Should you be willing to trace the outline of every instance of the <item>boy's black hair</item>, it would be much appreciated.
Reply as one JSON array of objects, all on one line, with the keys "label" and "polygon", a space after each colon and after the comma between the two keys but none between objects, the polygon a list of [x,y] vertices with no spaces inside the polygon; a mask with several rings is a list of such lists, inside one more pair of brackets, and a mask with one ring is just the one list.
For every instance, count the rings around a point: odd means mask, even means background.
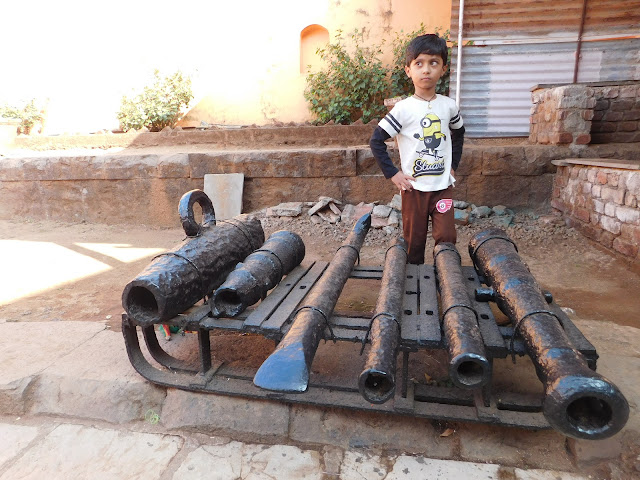
[{"label": "boy's black hair", "polygon": [[410,66],[411,62],[423,53],[427,54],[440,56],[443,60],[444,65],[447,65],[448,55],[448,49],[445,40],[436,34],[424,34],[416,37],[410,41],[406,48],[405,62],[406,66]]}]

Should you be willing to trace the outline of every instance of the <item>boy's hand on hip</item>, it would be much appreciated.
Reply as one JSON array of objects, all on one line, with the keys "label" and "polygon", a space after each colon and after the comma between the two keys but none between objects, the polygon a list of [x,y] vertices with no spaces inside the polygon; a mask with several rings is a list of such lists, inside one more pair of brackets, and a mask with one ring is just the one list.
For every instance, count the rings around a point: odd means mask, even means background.
[{"label": "boy's hand on hip", "polygon": [[405,174],[401,171],[398,171],[392,178],[391,176],[391,181],[399,188],[400,192],[405,191],[412,191],[413,188],[411,182],[415,179],[410,176]]}]

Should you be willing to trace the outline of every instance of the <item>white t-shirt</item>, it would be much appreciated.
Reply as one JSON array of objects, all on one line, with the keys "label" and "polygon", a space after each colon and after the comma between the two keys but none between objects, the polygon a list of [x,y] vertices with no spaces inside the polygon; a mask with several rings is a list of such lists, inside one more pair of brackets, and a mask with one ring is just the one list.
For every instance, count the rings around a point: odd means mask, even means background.
[{"label": "white t-shirt", "polygon": [[402,168],[403,172],[415,178],[412,184],[415,189],[422,191],[436,191],[443,190],[454,184],[455,180],[451,174],[452,151],[451,134],[451,129],[460,129],[463,125],[455,100],[438,94],[435,99],[429,102],[412,97],[399,101],[390,112],[379,122],[379,126],[387,132],[392,138],[397,136]]}]

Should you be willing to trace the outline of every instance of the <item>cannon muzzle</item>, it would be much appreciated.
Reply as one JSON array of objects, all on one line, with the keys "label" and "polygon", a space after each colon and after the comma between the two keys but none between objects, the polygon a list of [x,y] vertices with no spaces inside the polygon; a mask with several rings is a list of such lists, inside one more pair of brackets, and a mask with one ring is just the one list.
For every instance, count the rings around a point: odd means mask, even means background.
[{"label": "cannon muzzle", "polygon": [[367,214],[359,219],[343,244],[336,253],[323,274],[311,289],[294,315],[293,324],[276,349],[265,361],[257,371],[253,381],[257,387],[280,392],[297,393],[306,391],[308,387],[310,368],[323,332],[327,326],[339,297],[359,255],[360,249],[371,225],[371,215]]},{"label": "cannon muzzle", "polygon": [[513,335],[521,336],[527,352],[533,361],[537,374],[544,386],[543,413],[550,425],[569,437],[586,439],[601,439],[609,437],[621,430],[628,420],[629,407],[626,399],[615,385],[589,368],[582,354],[572,346],[557,315],[549,308],[544,295],[531,273],[518,254],[515,244],[504,231],[494,228],[476,234],[469,242],[469,252],[477,270],[485,277],[487,284],[493,287],[496,303],[513,324]]},{"label": "cannon muzzle", "polygon": [[[125,287],[122,296],[122,304],[129,317],[142,325],[148,325],[170,319],[193,305],[223,283],[230,271],[248,255],[264,242],[264,234],[260,221],[247,215],[240,215],[227,220],[216,222],[213,206],[207,195],[200,190],[193,190],[183,195],[179,205],[179,212],[184,230],[188,238],[168,252],[156,256],[146,268]],[[204,221],[199,225],[194,218],[193,207],[196,202],[201,205]]]},{"label": "cannon muzzle", "polygon": [[402,239],[396,239],[389,248],[386,253],[380,292],[369,329],[369,334],[371,345],[365,366],[359,377],[358,387],[361,394],[367,401],[377,404],[382,404],[394,396],[396,384],[395,377],[397,348],[400,334],[400,326],[402,311],[402,301],[404,296],[405,274],[407,258],[406,242]]}]

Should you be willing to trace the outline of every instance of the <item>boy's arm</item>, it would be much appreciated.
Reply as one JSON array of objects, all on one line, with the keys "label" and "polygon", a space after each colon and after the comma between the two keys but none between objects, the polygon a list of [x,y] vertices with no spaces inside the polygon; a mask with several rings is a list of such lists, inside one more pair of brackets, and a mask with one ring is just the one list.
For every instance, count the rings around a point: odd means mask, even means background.
[{"label": "boy's arm", "polygon": [[390,179],[398,187],[400,191],[404,190],[409,191],[413,190],[410,182],[414,179],[395,167],[387,151],[387,147],[384,141],[392,137],[384,130],[378,126],[375,130],[370,140],[370,147],[375,158],[385,178]]},{"label": "boy's arm", "polygon": [[459,165],[461,159],[464,141],[464,136],[465,130],[464,126],[459,127],[461,128],[451,130],[452,148],[452,168],[455,172]]},{"label": "boy's arm", "polygon": [[385,130],[378,126],[375,130],[370,140],[370,147],[375,158],[384,176],[388,179],[393,177],[399,170],[394,165],[387,151],[387,147],[385,141],[392,137],[385,131]]}]

